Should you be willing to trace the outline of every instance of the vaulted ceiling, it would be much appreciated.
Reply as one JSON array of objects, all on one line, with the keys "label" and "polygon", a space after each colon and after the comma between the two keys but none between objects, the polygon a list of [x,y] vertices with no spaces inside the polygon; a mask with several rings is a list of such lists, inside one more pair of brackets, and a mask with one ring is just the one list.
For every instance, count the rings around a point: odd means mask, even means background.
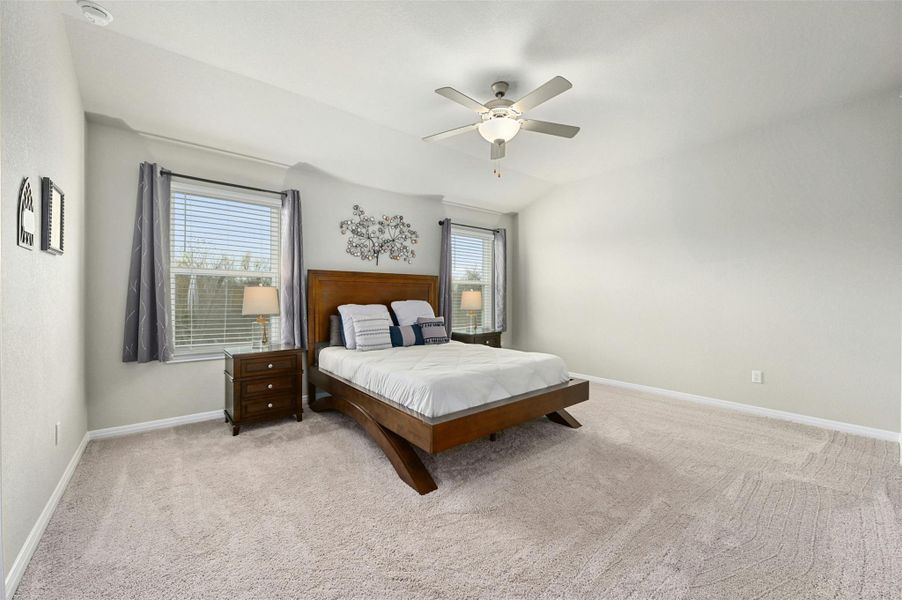
[{"label": "vaulted ceiling", "polygon": [[[310,163],[337,176],[371,186],[407,193],[441,195],[452,201],[503,211],[516,211],[555,186],[658,157],[821,107],[902,86],[902,3],[554,3],[102,2],[116,17],[107,29],[83,21],[74,2],[61,2],[86,111],[122,120],[134,129],[290,164]],[[531,112],[533,118],[579,125],[583,130],[572,141],[523,131],[510,143],[501,181],[492,176],[488,144],[474,132],[436,143],[424,143],[420,137],[475,121],[474,114],[432,92],[448,84],[481,101],[489,100],[491,82],[505,79],[512,84],[508,97],[516,99],[555,75],[567,77],[575,87]]]}]

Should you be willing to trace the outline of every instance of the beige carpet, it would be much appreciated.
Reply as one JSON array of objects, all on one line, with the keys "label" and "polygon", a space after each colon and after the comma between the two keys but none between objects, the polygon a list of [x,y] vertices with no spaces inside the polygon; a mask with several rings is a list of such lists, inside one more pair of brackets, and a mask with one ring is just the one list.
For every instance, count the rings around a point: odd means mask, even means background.
[{"label": "beige carpet", "polygon": [[308,414],[303,423],[286,422],[247,428],[235,439],[225,424],[209,422],[90,444],[19,588],[16,599],[66,599],[501,598],[709,599],[902,598],[902,475],[895,444],[891,444],[594,385],[591,400],[571,411],[585,426],[575,431],[541,420],[506,432],[497,442],[480,441],[427,460],[440,490],[421,498],[400,481],[375,445],[348,419],[338,414]]}]

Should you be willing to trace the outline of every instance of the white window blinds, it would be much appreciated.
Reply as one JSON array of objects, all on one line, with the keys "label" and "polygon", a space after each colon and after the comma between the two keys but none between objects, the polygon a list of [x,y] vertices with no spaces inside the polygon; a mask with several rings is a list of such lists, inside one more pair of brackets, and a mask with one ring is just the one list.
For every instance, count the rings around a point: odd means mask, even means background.
[{"label": "white window blinds", "polygon": [[[277,199],[261,198],[211,187],[177,184],[173,182],[171,196],[170,243],[170,270],[172,338],[173,358],[204,355],[219,355],[224,347],[249,344],[261,334],[254,316],[242,316],[243,288],[254,285],[279,286],[280,226],[280,204]],[[271,317],[269,337],[276,340],[280,338],[278,317]]]},{"label": "white window blinds", "polygon": [[[494,329],[493,316],[493,276],[494,272],[493,257],[493,232],[485,231],[452,224],[451,233],[452,324],[454,330],[465,331],[471,328]],[[464,291],[479,291],[480,308],[473,310],[465,310],[460,306]]]}]

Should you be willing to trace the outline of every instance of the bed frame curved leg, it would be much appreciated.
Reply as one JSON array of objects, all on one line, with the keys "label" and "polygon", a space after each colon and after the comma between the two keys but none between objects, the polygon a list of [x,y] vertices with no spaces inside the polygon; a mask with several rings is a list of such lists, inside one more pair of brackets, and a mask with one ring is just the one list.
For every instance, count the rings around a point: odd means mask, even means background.
[{"label": "bed frame curved leg", "polygon": [[581,423],[574,418],[571,414],[564,409],[561,409],[547,414],[546,417],[553,422],[575,429],[581,427]]},{"label": "bed frame curved leg", "polygon": [[315,400],[316,407],[310,406],[317,412],[328,410],[336,410],[354,419],[370,436],[380,447],[395,469],[399,477],[422,496],[437,489],[437,485],[409,442],[378,423],[362,407],[341,397],[332,396]]}]

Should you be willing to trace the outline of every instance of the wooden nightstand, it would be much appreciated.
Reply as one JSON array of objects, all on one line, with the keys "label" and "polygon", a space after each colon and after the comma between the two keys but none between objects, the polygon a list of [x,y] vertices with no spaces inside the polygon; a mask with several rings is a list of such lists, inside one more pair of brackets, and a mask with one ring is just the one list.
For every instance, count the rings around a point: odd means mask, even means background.
[{"label": "wooden nightstand", "polygon": [[497,348],[501,348],[501,331],[482,329],[477,328],[473,331],[452,331],[451,339],[465,343],[486,345]]},{"label": "wooden nightstand", "polygon": [[246,347],[225,349],[225,418],[227,423],[232,423],[232,434],[238,435],[242,424],[246,422],[256,422],[290,416],[295,416],[298,422],[302,420],[302,391],[303,353],[299,347],[274,345],[261,349]]}]

